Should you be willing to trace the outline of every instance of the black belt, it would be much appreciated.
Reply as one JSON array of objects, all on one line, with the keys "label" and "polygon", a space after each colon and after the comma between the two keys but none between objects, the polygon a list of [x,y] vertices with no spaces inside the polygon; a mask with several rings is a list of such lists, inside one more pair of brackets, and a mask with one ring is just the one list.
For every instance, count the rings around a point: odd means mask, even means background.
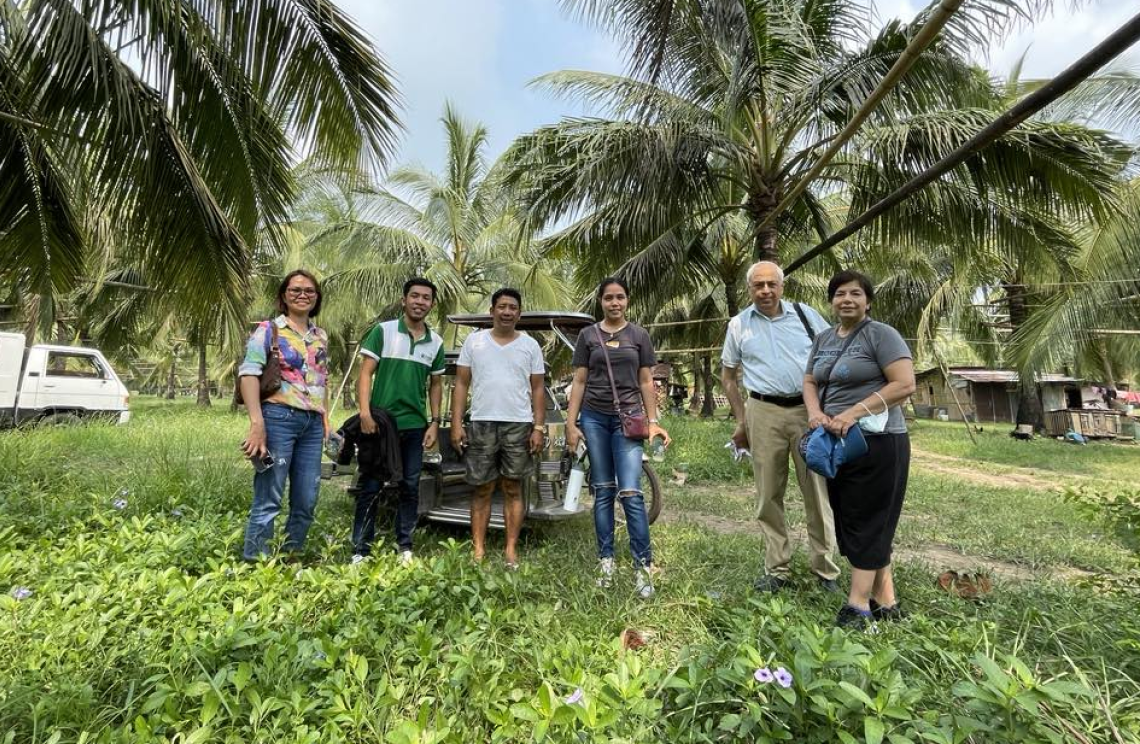
[{"label": "black belt", "polygon": [[803,405],[803,395],[786,396],[763,395],[749,390],[749,396],[756,400],[773,404],[782,407],[793,407]]}]

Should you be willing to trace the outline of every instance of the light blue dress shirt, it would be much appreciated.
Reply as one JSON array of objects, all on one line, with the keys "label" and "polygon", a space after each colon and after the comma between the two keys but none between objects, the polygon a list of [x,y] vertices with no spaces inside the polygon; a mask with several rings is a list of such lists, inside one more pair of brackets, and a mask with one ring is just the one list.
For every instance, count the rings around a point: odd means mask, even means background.
[{"label": "light blue dress shirt", "polygon": [[[743,382],[747,390],[764,395],[789,397],[802,394],[804,373],[812,343],[792,303],[781,299],[781,313],[771,319],[751,305],[729,321],[721,359],[723,366],[731,368],[743,367]],[[809,323],[817,334],[830,327],[821,315],[807,304],[799,303]]]}]

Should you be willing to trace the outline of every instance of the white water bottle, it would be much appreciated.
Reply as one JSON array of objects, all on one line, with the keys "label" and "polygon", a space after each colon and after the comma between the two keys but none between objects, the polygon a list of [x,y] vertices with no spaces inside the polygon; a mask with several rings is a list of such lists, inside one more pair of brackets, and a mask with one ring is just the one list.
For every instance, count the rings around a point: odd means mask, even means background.
[{"label": "white water bottle", "polygon": [[570,472],[566,484],[564,494],[563,509],[567,511],[577,511],[582,488],[585,480],[585,462],[587,451],[584,440],[579,440],[578,445],[574,453]]},{"label": "white water bottle", "polygon": [[563,509],[567,511],[577,511],[579,504],[579,500],[585,477],[585,469],[582,459],[575,459],[572,464],[569,476],[567,480],[564,495]]}]

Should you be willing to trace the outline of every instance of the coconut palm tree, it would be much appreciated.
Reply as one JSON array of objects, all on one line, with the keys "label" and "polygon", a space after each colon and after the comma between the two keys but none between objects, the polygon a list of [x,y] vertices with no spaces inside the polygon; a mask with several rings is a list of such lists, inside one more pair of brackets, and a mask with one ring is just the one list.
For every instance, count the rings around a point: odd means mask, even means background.
[{"label": "coconut palm tree", "polygon": [[1110,387],[1140,371],[1140,337],[1133,335],[1140,324],[1140,179],[1134,179],[1120,186],[1120,211],[1102,224],[1085,224],[1079,231],[1080,251],[1068,264],[1069,271],[1052,283],[1031,288],[1035,310],[1010,337],[1010,358],[1019,368],[1029,370],[1056,369],[1065,364],[1078,373],[1102,380]]},{"label": "coconut palm tree", "polygon": [[[789,257],[777,238],[804,226],[823,234],[821,198],[844,187],[856,207],[879,197],[914,173],[918,146],[937,152],[977,130],[977,107],[993,97],[989,79],[969,62],[963,51],[980,30],[966,10],[933,44],[869,120],[866,133],[850,143],[784,216],[767,224],[778,202],[800,184],[824,146],[844,126],[873,87],[902,53],[926,12],[909,24],[893,21],[871,36],[869,12],[862,3],[796,0],[668,2],[661,0],[569,2],[633,43],[631,76],[565,71],[541,77],[536,83],[558,94],[578,98],[600,109],[600,118],[570,118],[520,138],[511,151],[511,184],[519,188],[531,218],[547,223],[578,217],[562,236],[590,253],[625,256],[669,242],[685,246],[684,230],[698,233],[725,214],[744,214],[752,230],[753,257],[774,260]],[[961,237],[982,238],[1017,226],[969,219],[973,203],[959,187],[915,198],[928,219],[885,217],[878,224],[879,234],[897,239],[925,240],[945,229],[928,218],[950,208],[962,213]],[[1010,137],[1000,162],[979,158],[961,179],[1004,188],[1013,174],[1027,172],[1042,138],[1029,130],[1020,138]],[[1055,153],[1057,171],[1088,170],[1079,152]],[[1081,183],[1081,196],[1095,202],[1095,183]],[[1037,195],[1023,189],[1024,202]]]},{"label": "coconut palm tree", "polygon": [[[409,276],[424,275],[440,287],[434,314],[441,328],[448,313],[482,310],[488,295],[501,285],[511,285],[523,291],[527,307],[554,307],[566,301],[565,272],[555,261],[543,261],[531,240],[531,231],[501,185],[496,167],[485,159],[487,132],[484,126],[463,120],[449,104],[441,117],[446,139],[446,163],[443,173],[434,173],[420,166],[406,165],[393,170],[383,187],[367,187],[342,192],[337,198],[343,206],[319,219],[331,218],[307,241],[311,250],[340,253],[348,264],[327,275],[329,292],[349,296],[391,313],[398,308],[403,283]],[[456,342],[456,328],[445,331],[448,343]]]},{"label": "coconut palm tree", "polygon": [[38,326],[50,325],[53,305],[101,268],[105,244],[116,245],[116,263],[143,269],[152,288],[189,313],[241,315],[250,288],[251,250],[260,227],[282,221],[296,188],[289,167],[299,155],[333,166],[376,167],[391,149],[397,129],[395,95],[387,67],[358,28],[332,4],[252,0],[148,0],[142,2],[62,3],[45,0],[16,0],[0,4],[0,283],[17,286],[39,315]]},{"label": "coconut palm tree", "polygon": [[[510,185],[517,190],[530,219],[541,224],[570,222],[549,241],[584,267],[618,266],[649,288],[683,294],[713,277],[720,254],[693,250],[720,244],[702,238],[728,217],[743,218],[753,258],[783,261],[793,258],[809,237],[824,238],[834,229],[835,199],[857,214],[943,157],[989,122],[1006,99],[1004,89],[968,60],[967,50],[987,37],[981,22],[1015,6],[1000,2],[975,4],[960,11],[851,140],[811,183],[804,182],[825,146],[839,133],[904,49],[931,9],[907,23],[891,20],[873,35],[866,5],[852,2],[709,0],[682,3],[665,0],[582,1],[568,3],[632,42],[630,76],[565,71],[540,78],[538,84],[559,94],[579,98],[601,110],[596,118],[569,118],[520,138],[508,153]],[[1090,128],[1040,118],[1024,123],[958,169],[883,216],[833,256],[835,264],[885,267],[892,278],[888,286],[913,319],[923,309],[922,284],[896,270],[907,265],[925,266],[930,280],[957,266],[979,267],[970,256],[976,248],[1001,257],[1024,256],[1047,245],[1048,265],[1059,266],[1076,245],[1066,226],[1110,213],[1112,188],[1128,153],[1114,137]],[[785,212],[772,214],[784,195],[805,188]]]},{"label": "coconut palm tree", "polygon": [[[1055,202],[1021,216],[1039,239],[968,244],[966,250],[948,251],[935,245],[921,253],[946,265],[940,276],[927,276],[928,301],[921,314],[917,332],[921,347],[928,346],[947,323],[972,342],[975,350],[986,360],[1016,365],[1022,372],[1017,423],[1043,426],[1043,413],[1034,380],[1035,373],[1056,370],[1063,357],[1057,350],[1077,351],[1069,340],[1032,350],[1016,340],[1028,325],[1038,329],[1028,337],[1041,343],[1040,332],[1061,317],[1053,313],[1037,319],[1038,311],[1049,310],[1050,301],[1068,305],[1063,287],[1085,287],[1085,280],[1102,289],[1081,295],[1104,300],[1126,285],[1107,281],[1101,271],[1114,271],[1129,254],[1124,236],[1136,237],[1130,222],[1137,216],[1135,191],[1117,180],[1127,172],[1129,161],[1137,155],[1136,146],[1119,137],[1138,132],[1134,117],[1140,113],[1140,77],[1123,70],[1110,70],[1083,83],[1079,88],[1030,121],[1042,132],[1051,131],[1057,147],[1082,148],[1099,161],[1098,170],[1113,177],[1103,188],[1102,205],[1090,210],[1082,209],[1083,198],[1066,193],[1070,179],[1048,179],[1035,168],[1021,176],[1028,189],[1036,181],[1046,183]],[[996,80],[989,106],[992,119],[1047,81],[1022,79],[1020,61],[1004,80]],[[1106,319],[1087,312],[1088,306],[1077,300],[1072,307],[1084,307],[1084,313],[1067,313],[1064,324],[1070,332],[1077,317],[1087,320],[1086,330],[1098,327]],[[877,258],[898,265],[900,252],[879,248]],[[1106,362],[1104,339],[1083,350]],[[1003,194],[995,191],[991,200],[997,210],[1009,208]],[[1002,359],[1007,340],[1020,349]],[[1125,312],[1113,316],[1122,321],[1129,317],[1127,305],[1114,304]],[[1119,133],[1110,137],[1100,129],[1106,125]],[[1074,333],[1074,338],[1091,340],[1087,333]],[[1081,356],[1078,352],[1064,363],[1071,364]]]}]

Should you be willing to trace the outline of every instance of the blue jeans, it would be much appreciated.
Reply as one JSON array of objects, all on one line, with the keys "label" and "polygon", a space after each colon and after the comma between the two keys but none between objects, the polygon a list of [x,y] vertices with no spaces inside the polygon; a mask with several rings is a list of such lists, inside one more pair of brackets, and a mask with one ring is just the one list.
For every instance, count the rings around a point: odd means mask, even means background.
[{"label": "blue jeans", "polygon": [[[395,533],[398,551],[412,550],[414,529],[418,520],[419,482],[422,469],[424,429],[413,429],[399,432],[403,477],[398,486],[398,501],[395,525]],[[352,538],[355,554],[369,555],[375,536],[376,516],[379,493],[383,484],[377,478],[362,479],[356,503]]]},{"label": "blue jeans", "polygon": [[642,457],[642,442],[624,437],[620,421],[617,415],[582,409],[580,414],[579,425],[586,439],[590,466],[590,483],[594,496],[593,510],[599,558],[612,558],[614,553],[614,497],[620,500],[625,513],[631,552],[636,566],[648,566],[652,564],[648,519],[641,487]]},{"label": "blue jeans", "polygon": [[289,480],[289,513],[285,526],[286,538],[282,550],[296,552],[302,549],[313,519],[319,491],[321,470],[321,455],[324,438],[323,416],[320,412],[303,410],[276,403],[263,403],[262,408],[267,446],[274,459],[274,466],[265,471],[255,474],[253,499],[245,535],[243,557],[247,560],[254,560],[267,552],[267,545],[273,537],[275,519],[280,511],[287,476]]}]

